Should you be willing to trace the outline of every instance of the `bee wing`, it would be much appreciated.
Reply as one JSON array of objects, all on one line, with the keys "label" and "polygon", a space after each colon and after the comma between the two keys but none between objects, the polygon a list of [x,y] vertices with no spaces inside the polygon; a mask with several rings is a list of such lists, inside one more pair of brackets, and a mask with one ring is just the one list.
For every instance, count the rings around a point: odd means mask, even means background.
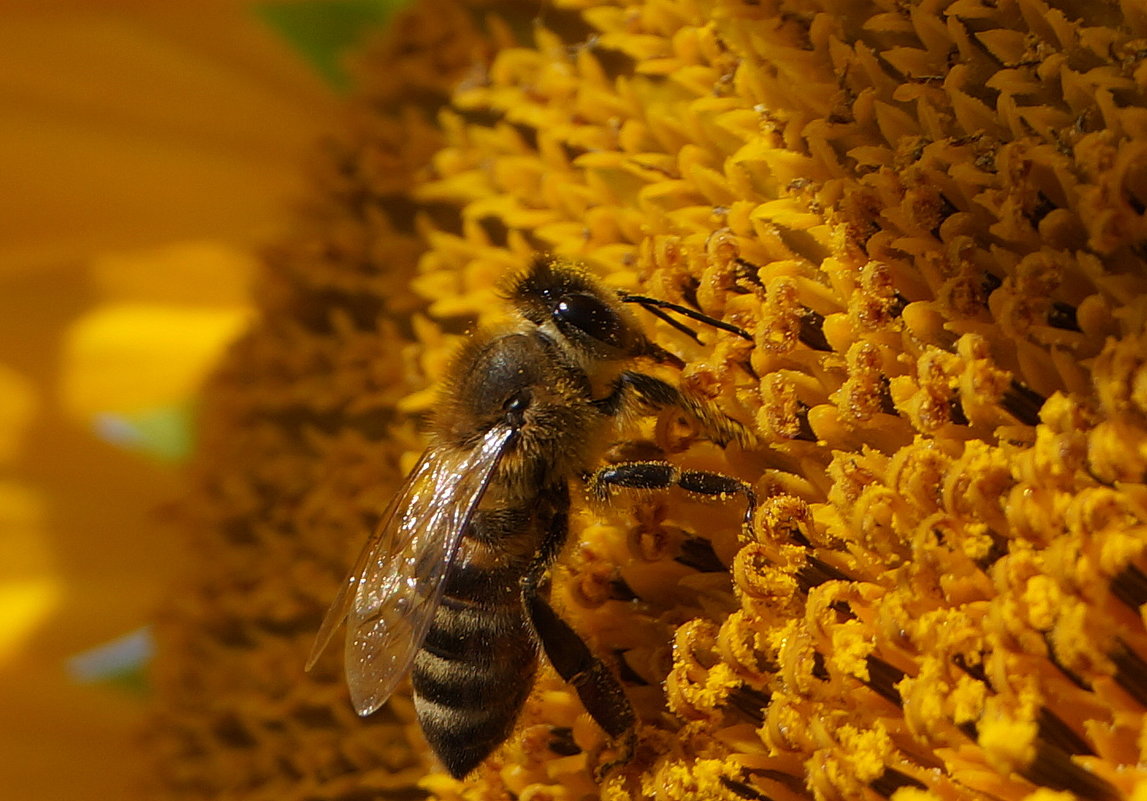
[{"label": "bee wing", "polygon": [[381,517],[381,521],[360,551],[349,573],[340,586],[339,590],[327,611],[314,641],[304,669],[309,672],[330,643],[338,627],[347,617],[352,601],[363,578],[368,564],[383,545],[384,536],[393,523],[399,508],[406,504],[414,488],[426,480],[434,450],[429,448],[420,458],[397,493],[390,500]]},{"label": "bee wing", "polygon": [[313,664],[344,617],[348,619],[345,666],[352,700],[359,715],[368,715],[383,705],[408,670],[428,630],[441,597],[443,580],[455,556],[462,533],[470,521],[515,430],[505,425],[492,428],[473,450],[433,447],[424,454],[384,514],[382,523],[366,545],[321,626],[307,667]]}]

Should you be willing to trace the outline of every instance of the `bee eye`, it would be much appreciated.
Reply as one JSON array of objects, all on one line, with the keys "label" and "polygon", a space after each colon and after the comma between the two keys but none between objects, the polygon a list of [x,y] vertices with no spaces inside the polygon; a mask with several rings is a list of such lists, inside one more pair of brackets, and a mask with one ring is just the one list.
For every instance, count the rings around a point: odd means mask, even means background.
[{"label": "bee eye", "polygon": [[552,315],[556,324],[562,329],[572,326],[593,339],[615,348],[625,348],[627,344],[625,340],[625,328],[622,321],[615,312],[597,298],[587,294],[580,293],[565,295],[553,309]]}]

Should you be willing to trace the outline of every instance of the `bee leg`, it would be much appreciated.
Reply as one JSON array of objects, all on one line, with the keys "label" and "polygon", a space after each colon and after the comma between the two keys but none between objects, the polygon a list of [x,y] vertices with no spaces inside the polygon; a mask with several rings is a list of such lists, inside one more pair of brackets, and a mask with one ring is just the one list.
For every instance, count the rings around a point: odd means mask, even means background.
[{"label": "bee leg", "polygon": [[594,774],[595,781],[602,785],[613,770],[626,764],[632,759],[636,751],[637,743],[636,729],[630,729],[620,741],[615,738],[613,744],[608,744],[594,750],[591,757],[595,763]]},{"label": "bee leg", "polygon": [[539,594],[527,588],[525,599],[530,618],[548,659],[560,676],[576,690],[585,708],[606,733],[616,739],[633,729],[635,719],[634,712],[619,682],[610,670],[594,656],[581,638],[553,609]]},{"label": "bee leg", "polygon": [[707,497],[723,499],[735,494],[743,494],[747,502],[743,522],[746,532],[751,533],[752,522],[756,507],[756,495],[749,484],[733,477],[709,471],[683,470],[667,462],[657,461],[625,462],[600,468],[586,479],[589,493],[605,502],[613,489],[665,490],[677,486],[688,492]]},{"label": "bee leg", "polygon": [[752,446],[754,438],[750,431],[741,423],[726,415],[714,406],[690,395],[662,380],[646,374],[633,371],[625,371],[615,381],[610,394],[592,402],[599,410],[610,416],[618,415],[628,404],[636,402],[653,411],[674,407],[679,409],[695,421],[710,440],[723,447],[732,441],[746,447]]},{"label": "bee leg", "polygon": [[568,487],[555,500],[565,500],[565,507],[556,511],[551,521],[546,541],[522,580],[522,596],[527,615],[548,659],[560,676],[576,690],[585,708],[603,730],[614,739],[632,730],[635,722],[634,712],[618,680],[604,664],[595,657],[577,632],[556,613],[544,596],[547,586],[547,569],[559,551],[568,531]]}]

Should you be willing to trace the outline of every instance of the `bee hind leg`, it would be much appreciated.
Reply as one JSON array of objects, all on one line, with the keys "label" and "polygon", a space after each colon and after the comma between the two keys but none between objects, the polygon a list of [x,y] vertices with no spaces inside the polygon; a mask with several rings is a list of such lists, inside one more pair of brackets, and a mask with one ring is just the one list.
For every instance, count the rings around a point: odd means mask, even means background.
[{"label": "bee hind leg", "polygon": [[521,581],[522,599],[528,619],[549,661],[561,677],[575,689],[587,711],[610,737],[617,738],[632,730],[635,722],[634,712],[618,680],[603,662],[595,657],[577,632],[557,614],[544,596],[547,589],[547,570],[559,551],[568,533],[568,489],[564,485],[553,499],[555,510],[545,542]]},{"label": "bee hind leg", "polygon": [[595,657],[580,636],[565,621],[561,619],[546,600],[530,588],[534,585],[527,583],[525,600],[531,621],[548,659],[560,676],[576,690],[585,708],[603,730],[613,738],[618,738],[632,730],[635,722],[634,712],[618,680],[604,663]]}]

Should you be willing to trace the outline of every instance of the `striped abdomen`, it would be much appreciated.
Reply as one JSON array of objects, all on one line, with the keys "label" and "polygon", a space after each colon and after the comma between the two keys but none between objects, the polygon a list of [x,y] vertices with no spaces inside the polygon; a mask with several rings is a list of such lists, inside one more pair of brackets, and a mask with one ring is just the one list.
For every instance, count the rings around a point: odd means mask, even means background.
[{"label": "striped abdomen", "polygon": [[443,597],[411,673],[417,717],[428,742],[451,774],[459,778],[469,773],[508,737],[520,710],[531,689],[536,668],[536,642],[522,606],[520,585],[521,565],[507,565],[504,553],[495,559],[488,547],[467,537],[460,546],[462,551],[446,579]]}]

